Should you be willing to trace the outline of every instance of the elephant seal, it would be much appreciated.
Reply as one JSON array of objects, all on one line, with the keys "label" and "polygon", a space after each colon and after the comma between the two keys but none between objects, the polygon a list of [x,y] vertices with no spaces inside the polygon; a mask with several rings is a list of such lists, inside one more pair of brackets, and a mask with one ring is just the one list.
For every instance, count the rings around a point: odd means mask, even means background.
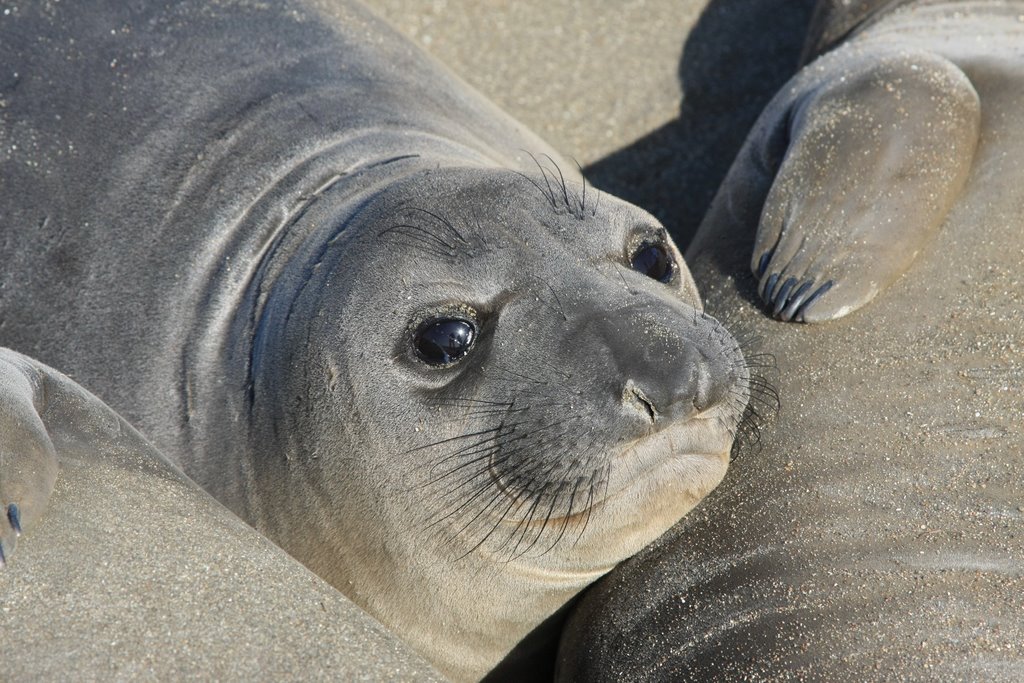
[{"label": "elephant seal", "polygon": [[[736,221],[758,227],[750,264],[758,282],[758,294],[777,319],[811,322],[835,319],[860,308],[900,277],[928,246],[960,198],[971,169],[977,167],[976,147],[993,126],[987,119],[985,98],[1001,98],[1000,83],[1016,83],[1021,41],[1020,2],[821,2],[805,54],[816,58],[799,72],[766,107],[721,186],[718,202],[727,206]],[[713,229],[696,238],[697,250],[719,238]]]},{"label": "elephant seal", "polygon": [[[753,380],[738,343],[703,311],[693,282],[664,228],[642,210],[596,192],[547,146],[353,3],[97,2],[20,6],[3,17],[0,56],[3,287],[0,292],[2,343],[67,373],[112,406],[207,491],[374,615],[453,679],[479,678],[574,594],[667,529],[721,480]],[[4,551],[42,512],[52,481],[53,453],[33,416],[47,399],[24,383],[2,400],[17,417],[4,439],[25,464],[5,469],[0,485]]]},{"label": "elephant seal", "polygon": [[[702,241],[686,253],[710,311],[761,336],[763,350],[778,359],[775,383],[784,403],[778,419],[764,430],[760,451],[735,453],[742,467],[658,543],[623,564],[588,591],[567,623],[558,660],[561,681],[1018,680],[1024,679],[1024,542],[1024,428],[1019,387],[1024,376],[1024,293],[1019,267],[1024,254],[1024,125],[1024,23],[1007,18],[1008,3],[911,4],[873,15],[870,24],[850,33],[838,50],[857,44],[860,57],[869,58],[874,45],[942,50],[961,64],[981,102],[980,134],[963,192],[912,271],[872,304],[871,312],[815,326],[781,325],[752,308],[749,246],[754,238],[739,185],[719,193],[702,227]],[[814,172],[803,180],[808,188],[821,178]],[[868,88],[866,106],[876,103]]]}]

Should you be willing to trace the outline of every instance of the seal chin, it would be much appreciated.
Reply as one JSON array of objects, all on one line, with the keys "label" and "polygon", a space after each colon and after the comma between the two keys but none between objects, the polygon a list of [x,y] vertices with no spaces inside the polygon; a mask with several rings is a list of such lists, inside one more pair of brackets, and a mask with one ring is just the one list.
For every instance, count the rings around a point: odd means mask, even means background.
[{"label": "seal chin", "polygon": [[733,441],[733,424],[717,415],[693,418],[671,425],[628,443],[614,458],[609,480],[609,490],[628,490],[649,479],[659,484],[657,488],[671,487],[673,483],[662,481],[662,470],[675,464],[690,464],[692,469],[685,470],[682,480],[698,482],[705,478],[700,472],[706,468],[707,459],[723,460],[727,466]]},{"label": "seal chin", "polygon": [[731,431],[716,418],[688,420],[682,424],[665,429],[630,444],[614,457],[608,479],[607,494],[592,514],[601,516],[602,538],[581,538],[581,543],[591,540],[599,551],[603,542],[614,540],[614,545],[623,558],[633,554],[658,537],[685,515],[721,482],[728,468],[733,438]]},{"label": "seal chin", "polygon": [[[729,421],[715,415],[682,420],[610,450],[602,459],[600,483],[590,495],[580,498],[580,505],[570,504],[542,515],[533,514],[534,505],[528,503],[492,469],[489,473],[492,482],[515,510],[531,511],[527,514],[504,515],[494,523],[517,534],[555,534],[552,539],[533,544],[523,556],[572,555],[575,575],[582,571],[602,573],[654,540],[679,520],[720,483],[728,468],[733,437]],[[557,549],[563,542],[566,550]]]}]

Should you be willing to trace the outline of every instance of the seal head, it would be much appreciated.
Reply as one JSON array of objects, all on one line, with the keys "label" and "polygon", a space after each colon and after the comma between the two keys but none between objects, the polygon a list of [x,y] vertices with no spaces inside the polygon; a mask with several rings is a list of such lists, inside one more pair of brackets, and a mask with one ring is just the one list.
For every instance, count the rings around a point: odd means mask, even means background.
[{"label": "seal head", "polygon": [[[748,393],[749,373],[738,345],[718,322],[704,314],[687,268],[663,228],[644,211],[569,182],[550,187],[513,171],[454,168],[415,173],[366,204],[346,226],[323,225],[334,236],[316,236],[298,258],[307,277],[281,277],[260,309],[252,376],[252,484],[246,504],[260,529],[427,653],[439,648],[438,623],[457,623],[463,634],[457,653],[449,643],[440,665],[450,676],[480,675],[525,633],[586,585],[662,533],[721,481]],[[496,608],[517,636],[497,648],[489,642]]]}]

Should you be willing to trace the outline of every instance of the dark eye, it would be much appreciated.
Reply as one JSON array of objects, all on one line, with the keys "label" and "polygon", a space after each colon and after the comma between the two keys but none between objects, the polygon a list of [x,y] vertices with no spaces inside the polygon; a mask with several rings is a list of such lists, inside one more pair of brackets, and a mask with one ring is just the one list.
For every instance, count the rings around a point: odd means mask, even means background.
[{"label": "dark eye", "polygon": [[426,321],[417,331],[414,338],[414,347],[419,358],[430,365],[441,365],[453,363],[466,355],[472,346],[476,335],[476,329],[473,323],[464,319],[456,318],[440,318]]},{"label": "dark eye", "polygon": [[633,269],[663,283],[667,283],[671,280],[675,267],[673,259],[668,253],[663,245],[655,243],[644,243],[633,254],[631,258],[631,265]]}]

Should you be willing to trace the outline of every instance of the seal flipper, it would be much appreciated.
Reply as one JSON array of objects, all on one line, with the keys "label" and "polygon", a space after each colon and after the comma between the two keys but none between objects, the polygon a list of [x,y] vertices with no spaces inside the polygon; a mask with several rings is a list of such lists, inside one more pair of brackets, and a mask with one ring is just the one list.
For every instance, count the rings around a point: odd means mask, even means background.
[{"label": "seal flipper", "polygon": [[41,367],[26,358],[6,349],[0,349],[0,513],[0,568],[10,558],[23,527],[31,524],[44,510],[56,480],[57,462],[55,450],[41,416],[45,402],[45,377]]},{"label": "seal flipper", "polygon": [[[810,322],[837,318],[866,304],[882,289],[900,277],[942,222],[965,184],[979,136],[980,104],[976,91],[962,71],[948,60],[929,52],[905,52],[859,57],[840,49],[805,68],[812,77],[799,75],[762,115],[790,121],[790,143],[762,210],[750,266],[759,280],[759,293],[775,318]],[[748,140],[748,144],[763,145],[761,140]]]}]

